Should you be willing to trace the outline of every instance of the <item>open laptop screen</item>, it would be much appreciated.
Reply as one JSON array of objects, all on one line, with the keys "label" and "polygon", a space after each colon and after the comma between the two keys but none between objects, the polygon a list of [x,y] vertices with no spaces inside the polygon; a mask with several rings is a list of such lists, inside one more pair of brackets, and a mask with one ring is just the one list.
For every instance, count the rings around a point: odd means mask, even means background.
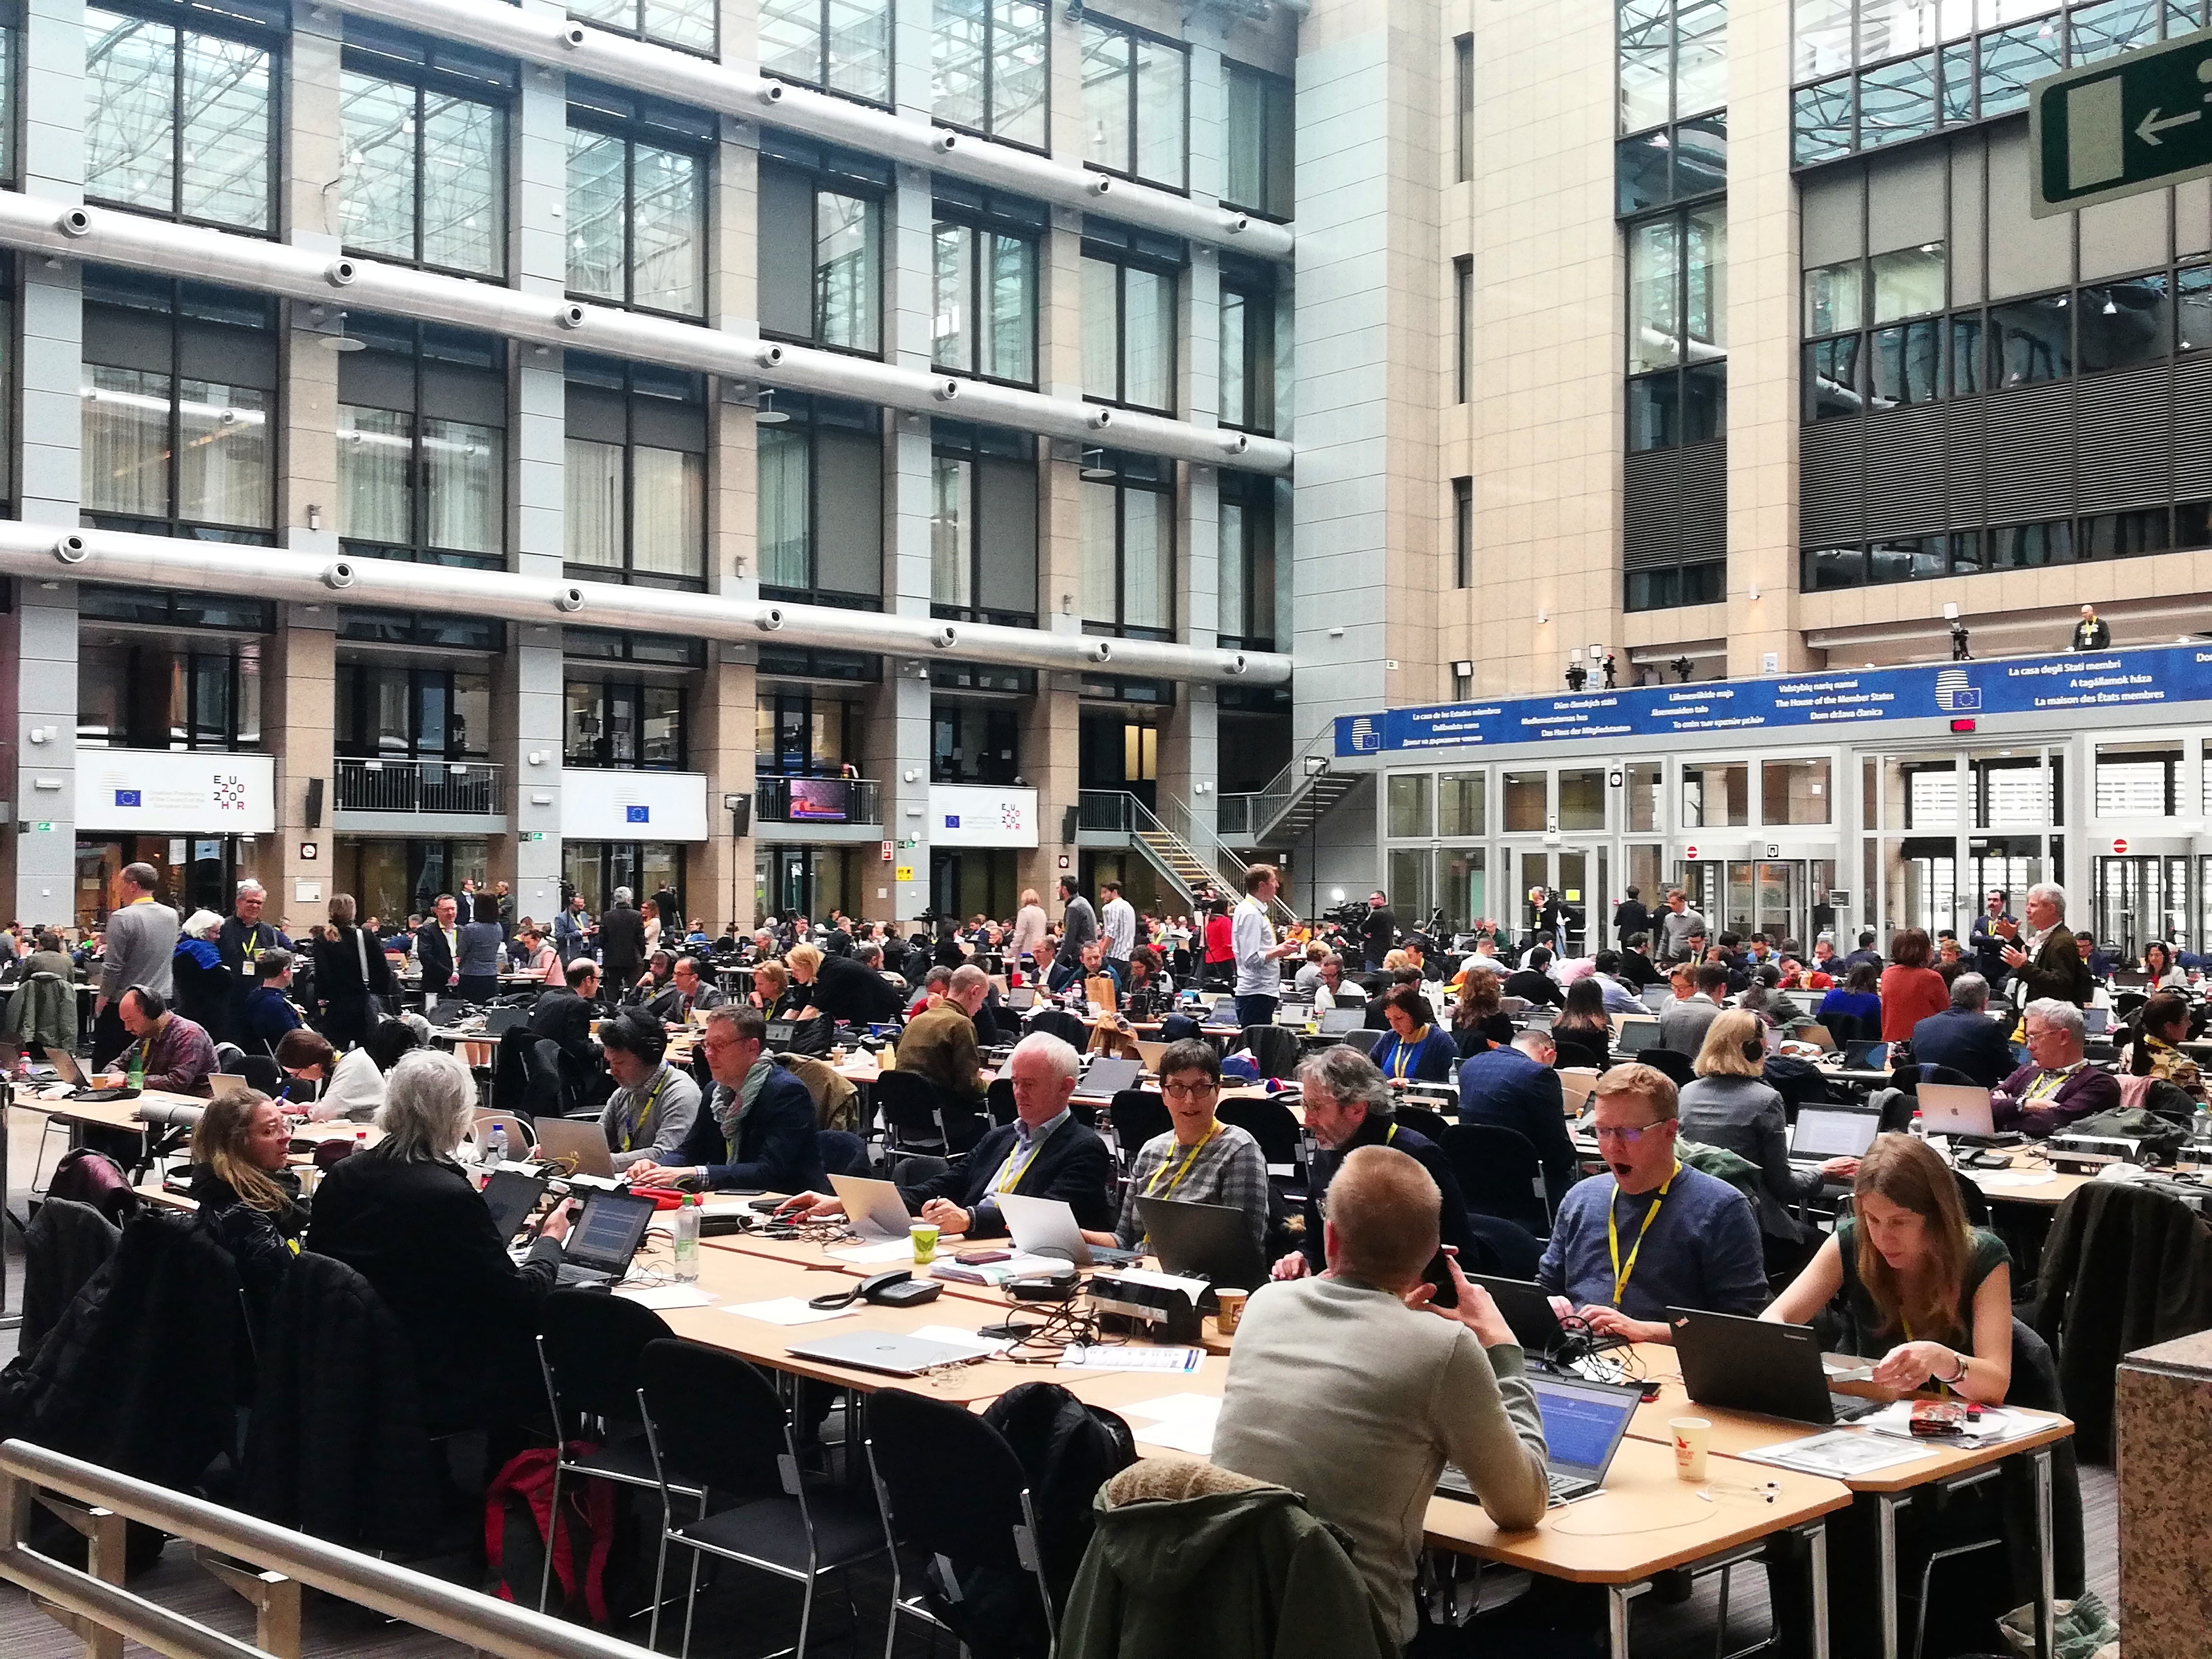
[{"label": "open laptop screen", "polygon": [[566,1245],[566,1259],[582,1266],[615,1273],[626,1272],[655,1209],[652,1200],[625,1194],[599,1192],[589,1199]]},{"label": "open laptop screen", "polygon": [[1880,1127],[1880,1116],[1873,1112],[1802,1109],[1791,1135],[1790,1152],[1801,1157],[1838,1158],[1863,1156],[1869,1149]]},{"label": "open laptop screen", "polygon": [[1544,1429],[1549,1462],[1554,1468],[1601,1478],[1639,1402],[1635,1390],[1580,1387],[1549,1377],[1532,1376],[1528,1379],[1535,1393]]}]

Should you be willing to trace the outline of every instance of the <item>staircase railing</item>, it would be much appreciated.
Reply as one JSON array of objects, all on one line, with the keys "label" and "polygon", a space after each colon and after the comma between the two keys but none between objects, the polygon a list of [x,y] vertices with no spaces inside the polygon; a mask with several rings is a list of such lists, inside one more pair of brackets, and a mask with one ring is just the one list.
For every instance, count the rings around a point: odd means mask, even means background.
[{"label": "staircase railing", "polygon": [[[1170,796],[1166,804],[1170,817],[1164,818],[1129,791],[1084,790],[1079,795],[1079,826],[1081,830],[1113,834],[1126,833],[1151,857],[1153,864],[1190,896],[1191,886],[1183,875],[1167,864],[1146,837],[1156,837],[1207,874],[1221,891],[1232,897],[1241,894],[1246,862],[1194,817],[1186,804]],[[1278,896],[1270,908],[1271,919],[1281,924],[1297,920],[1296,913]]]},{"label": "staircase railing", "polygon": [[[1222,891],[1233,896],[1242,892],[1244,876],[1250,862],[1231,848],[1211,828],[1198,818],[1188,805],[1179,797],[1170,796],[1164,799],[1162,816],[1165,830],[1198,854],[1199,860],[1218,875]],[[1297,921],[1296,912],[1279,896],[1270,904],[1270,918],[1279,924]]]},{"label": "staircase railing", "polygon": [[1334,755],[1334,727],[1316,735],[1294,753],[1287,763],[1260,790],[1243,795],[1220,797],[1218,820],[1223,832],[1242,834],[1255,841],[1277,823],[1311,785],[1316,775],[1306,772],[1306,760],[1315,754]]}]

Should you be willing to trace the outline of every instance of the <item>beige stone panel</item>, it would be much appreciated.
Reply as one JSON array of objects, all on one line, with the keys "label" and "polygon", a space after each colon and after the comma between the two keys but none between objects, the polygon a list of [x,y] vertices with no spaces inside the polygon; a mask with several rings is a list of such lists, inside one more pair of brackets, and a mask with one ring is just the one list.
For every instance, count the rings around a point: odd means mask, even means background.
[{"label": "beige stone panel", "polygon": [[719,924],[733,919],[747,928],[755,923],[753,884],[755,836],[749,813],[747,835],[732,840],[732,817],[724,806],[725,794],[752,795],[756,756],[757,672],[750,665],[713,660],[700,678],[691,722],[691,763],[707,775],[709,835],[706,842],[691,848],[685,878],[692,908],[718,933]]},{"label": "beige stone panel", "polygon": [[[325,919],[322,904],[294,902],[295,881],[319,881],[325,900],[331,891],[335,840],[331,827],[335,802],[333,744],[336,670],[334,634],[292,617],[265,641],[262,660],[264,740],[275,759],[276,828],[273,836],[256,841],[252,856],[240,873],[252,873],[270,890],[269,917],[295,936],[306,925]],[[307,798],[311,780],[322,780],[324,800],[319,827],[307,828]],[[312,859],[300,856],[306,845],[316,849]]]}]

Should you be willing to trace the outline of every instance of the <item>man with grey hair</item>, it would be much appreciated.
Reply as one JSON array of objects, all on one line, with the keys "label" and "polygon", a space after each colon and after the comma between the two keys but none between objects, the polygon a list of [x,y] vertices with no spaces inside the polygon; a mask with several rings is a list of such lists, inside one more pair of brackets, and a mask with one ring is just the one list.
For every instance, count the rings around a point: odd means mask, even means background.
[{"label": "man with grey hair", "polygon": [[[1367,1055],[1340,1044],[1307,1056],[1297,1067],[1307,1128],[1320,1149],[1310,1174],[1300,1246],[1275,1261],[1271,1274],[1277,1279],[1301,1278],[1325,1268],[1322,1213],[1328,1185],[1347,1155],[1362,1146],[1390,1146],[1416,1159],[1429,1174],[1441,1193],[1440,1238],[1470,1263],[1478,1259],[1465,1205],[1449,1158],[1433,1140],[1396,1122],[1392,1092],[1381,1071]],[[1454,1296],[1449,1267],[1441,1252],[1423,1276],[1447,1305]]]},{"label": "man with grey hair", "polygon": [[568,1224],[564,1206],[556,1206],[519,1267],[487,1215],[484,1200],[453,1156],[469,1131],[477,1091],[468,1066],[450,1052],[418,1048],[398,1058],[387,1075],[385,1103],[377,1115],[385,1139],[333,1167],[318,1190],[305,1248],[346,1262],[369,1281],[412,1340],[428,1426],[435,1433],[471,1427],[502,1429],[520,1416],[539,1381],[532,1340],[540,1304],[555,1285]]},{"label": "man with grey hair", "polygon": [[631,890],[627,887],[617,887],[613,892],[613,902],[602,915],[599,926],[600,957],[606,982],[611,988],[629,988],[637,981],[646,958],[646,939],[642,916],[631,902]]},{"label": "man with grey hair", "polygon": [[2045,998],[2029,1004],[2025,1012],[2026,1042],[2031,1062],[2014,1072],[1991,1092],[1991,1117],[1997,1130],[2017,1130],[2035,1137],[2049,1136],[2072,1122],[2121,1105],[2119,1083],[2112,1074],[2088,1064],[2084,1056],[2084,1021],[2080,1009],[2069,1001]]},{"label": "man with grey hair", "polygon": [[2067,894],[2055,884],[2042,883],[2029,888],[2025,904],[2027,931],[2023,936],[2016,927],[2008,933],[2008,939],[2017,935],[2017,942],[2008,944],[2001,952],[2022,1000],[2061,1000],[2079,1006],[2087,1004],[2095,989],[2075,937],[2064,923]]},{"label": "man with grey hair", "polygon": [[120,1018],[118,1001],[125,990],[143,986],[166,1001],[173,993],[173,958],[179,933],[178,913],[153,899],[159,876],[150,865],[137,861],[124,867],[118,879],[119,904],[111,911],[104,927],[103,972],[96,1000],[93,1048],[94,1066],[103,1066],[132,1041]]},{"label": "man with grey hair", "polygon": [[1990,992],[1987,981],[1977,973],[1961,973],[1952,981],[1949,1009],[1918,1020],[1911,1031],[1911,1041],[1914,1061],[1951,1068],[1980,1087],[1995,1089],[2015,1066],[2005,1029],[1986,1013]]},{"label": "man with grey hair", "polygon": [[[917,1185],[902,1188],[908,1208],[949,1236],[996,1237],[1008,1231],[996,1200],[1000,1193],[1059,1200],[1070,1205],[1079,1228],[1102,1232],[1115,1225],[1112,1158],[1103,1140],[1068,1109],[1080,1063],[1074,1048],[1055,1036],[1038,1031],[1017,1044],[1008,1064],[1017,1109],[1016,1122],[988,1132],[961,1162]],[[840,1200],[810,1191],[789,1201],[782,1210],[810,1219],[845,1214]]]},{"label": "man with grey hair", "polygon": [[228,972],[231,993],[228,1012],[217,1034],[220,1038],[242,1031],[246,1004],[262,981],[258,970],[258,959],[265,951],[294,950],[293,943],[279,930],[263,919],[267,891],[261,883],[249,877],[236,884],[234,913],[223,921],[215,942],[222,964]]}]

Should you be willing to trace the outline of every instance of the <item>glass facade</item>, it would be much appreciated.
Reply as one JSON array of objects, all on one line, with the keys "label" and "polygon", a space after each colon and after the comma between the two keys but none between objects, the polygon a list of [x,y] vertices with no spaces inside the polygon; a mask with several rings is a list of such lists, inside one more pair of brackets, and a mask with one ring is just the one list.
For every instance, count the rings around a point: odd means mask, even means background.
[{"label": "glass facade", "polygon": [[573,89],[568,137],[567,204],[567,283],[570,293],[599,301],[691,318],[703,317],[706,307],[707,197],[715,127],[712,118],[609,91]]},{"label": "glass facade", "polygon": [[182,220],[256,232],[272,230],[277,143],[274,86],[285,14],[248,4],[227,10],[220,18],[201,9],[155,4],[140,10],[89,6],[85,14],[85,191],[87,199]]},{"label": "glass facade", "polygon": [[349,332],[368,347],[338,359],[337,528],[350,555],[495,568],[505,565],[507,433],[506,343],[495,337],[357,313],[349,319]]},{"label": "glass facade", "polygon": [[1080,511],[1081,614],[1088,628],[1143,637],[1170,638],[1174,626],[1176,574],[1175,480],[1173,463],[1156,457],[1105,451],[1091,470],[1112,471],[1111,480],[1086,480],[1082,485]]},{"label": "glass facade", "polygon": [[1024,386],[1036,385],[1038,296],[1038,240],[1049,220],[1042,206],[973,190],[939,193],[933,227],[933,363],[939,368]]},{"label": "glass facade", "polygon": [[1188,51],[1180,42],[1084,13],[1080,25],[1084,125],[1086,137],[1086,166],[1177,191],[1188,188]]},{"label": "glass facade", "polygon": [[502,276],[507,265],[507,119],[518,75],[512,64],[472,50],[353,24],[348,27],[341,86],[341,137],[344,154],[338,202],[341,234],[348,249],[377,258],[477,276]]},{"label": "glass facade", "polygon": [[759,178],[759,290],[762,327],[769,335],[827,349],[875,356],[882,351],[882,191],[889,185],[888,166],[793,144],[764,150]]},{"label": "glass facade", "polygon": [[[570,17],[657,44],[709,56],[714,53],[717,38],[717,16],[714,0],[568,0],[568,11]],[[766,33],[771,3],[763,4],[762,29]]]},{"label": "glass facade", "polygon": [[1180,329],[1178,276],[1185,252],[1180,242],[1087,221],[1081,268],[1081,334],[1083,390],[1087,399],[1172,414],[1176,405],[1177,342]]},{"label": "glass facade", "polygon": [[933,0],[931,59],[933,112],[937,121],[1034,149],[1045,149],[1049,139],[1049,12],[1041,0]]},{"label": "glass facade", "polygon": [[706,580],[704,386],[702,377],[641,364],[623,364],[571,353],[568,359],[565,526],[568,563],[577,574],[647,585],[698,586]]},{"label": "glass facade", "polygon": [[564,688],[563,764],[573,767],[655,770],[681,770],[684,763],[684,690],[678,684],[569,678]]},{"label": "glass facade", "polygon": [[1034,627],[1037,617],[1038,517],[1036,441],[1027,434],[939,420],[932,425],[931,594],[933,616]]},{"label": "glass facade", "polygon": [[1279,221],[1288,221],[1294,212],[1294,88],[1291,81],[1225,58],[1221,62],[1225,168],[1222,200],[1228,204]]},{"label": "glass facade", "polygon": [[757,20],[759,62],[763,73],[879,105],[890,102],[892,0],[761,0]]},{"label": "glass facade", "polygon": [[878,412],[866,405],[786,392],[776,398],[774,412],[788,417],[757,428],[758,461],[757,536],[759,578],[765,596],[854,608],[878,609],[883,590],[883,444]]}]

